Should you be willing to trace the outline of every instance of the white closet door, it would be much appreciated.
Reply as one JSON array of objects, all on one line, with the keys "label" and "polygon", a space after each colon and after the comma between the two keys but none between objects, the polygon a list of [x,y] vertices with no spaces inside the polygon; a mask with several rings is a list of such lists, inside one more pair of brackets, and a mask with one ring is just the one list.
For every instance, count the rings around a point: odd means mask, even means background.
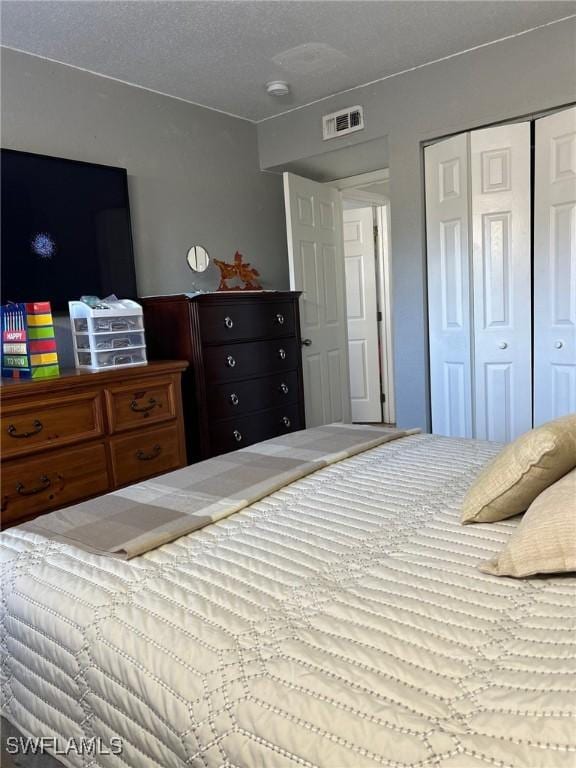
[{"label": "white closet door", "polygon": [[576,410],[576,108],[572,108],[536,121],[535,194],[534,227],[534,424],[538,425]]},{"label": "white closet door", "polygon": [[429,324],[432,432],[447,436],[472,437],[471,337],[470,320],[470,290],[468,228],[469,205],[468,186],[468,134],[463,134],[425,148],[425,157],[428,277]]},{"label": "white closet door", "polygon": [[375,244],[374,239],[374,213],[371,207],[343,210],[344,234],[344,245],[350,381],[351,415],[353,422],[382,422],[381,386],[379,363]]},{"label": "white closet door", "polygon": [[531,278],[530,123],[520,123],[471,132],[471,149],[473,259],[474,367],[475,437],[508,442],[532,427]]}]

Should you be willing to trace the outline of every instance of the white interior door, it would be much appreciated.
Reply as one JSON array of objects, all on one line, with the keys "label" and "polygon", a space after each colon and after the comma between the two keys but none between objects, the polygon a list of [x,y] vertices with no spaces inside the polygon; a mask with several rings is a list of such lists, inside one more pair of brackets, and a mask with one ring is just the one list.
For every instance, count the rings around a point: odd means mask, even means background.
[{"label": "white interior door", "polygon": [[469,226],[468,135],[462,134],[425,148],[425,160],[428,284],[431,402],[433,432],[441,435],[472,438],[471,329],[470,324]]},{"label": "white interior door", "polygon": [[576,410],[576,107],[536,120],[534,247],[534,424],[538,425]]},{"label": "white interior door", "polygon": [[342,222],[342,207],[339,192],[335,189],[289,173],[284,173],[284,186],[291,289],[303,291],[300,303],[306,422],[308,427],[335,422],[350,422],[351,416],[344,269]]},{"label": "white interior door", "polygon": [[348,332],[351,409],[352,422],[382,422],[381,384],[379,362],[378,321],[376,270],[376,258],[374,236],[374,213],[372,207],[343,210],[343,224]]},{"label": "white interior door", "polygon": [[382,391],[384,395],[383,412],[383,422],[390,424],[396,424],[395,409],[394,371],[393,348],[392,317],[391,265],[390,242],[390,202],[377,207],[378,246],[379,252],[377,260],[378,286],[378,301],[381,312],[381,321],[379,325],[381,379]]},{"label": "white interior door", "polygon": [[526,122],[471,132],[472,219],[473,247],[475,437],[508,442],[532,427],[531,278],[531,223],[530,124]]}]

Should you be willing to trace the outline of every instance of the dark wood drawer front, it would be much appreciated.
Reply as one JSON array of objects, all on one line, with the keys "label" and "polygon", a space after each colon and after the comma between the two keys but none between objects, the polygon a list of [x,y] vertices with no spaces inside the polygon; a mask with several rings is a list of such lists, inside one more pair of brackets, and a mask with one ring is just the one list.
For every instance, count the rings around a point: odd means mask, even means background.
[{"label": "dark wood drawer front", "polygon": [[88,446],[50,452],[41,456],[9,462],[2,466],[2,525],[6,526],[26,518],[68,505],[92,496],[106,492],[111,487],[107,471],[106,452],[103,442]]},{"label": "dark wood drawer front", "polygon": [[207,394],[208,402],[208,408],[211,420],[235,417],[254,411],[292,404],[298,401],[298,379],[296,371],[290,371],[284,374],[278,374],[267,377],[229,383],[210,387]]},{"label": "dark wood drawer front", "polygon": [[271,341],[263,341],[224,345],[216,347],[208,347],[204,351],[206,381],[226,382],[269,374],[286,372],[297,368],[300,352],[296,338]]},{"label": "dark wood drawer front", "polygon": [[177,424],[152,430],[142,430],[128,436],[114,438],[111,442],[112,461],[115,483],[121,485],[140,481],[152,476],[179,468],[182,464],[179,446],[178,428]]},{"label": "dark wood drawer front", "polygon": [[92,392],[79,396],[73,397],[46,399],[42,402],[29,405],[3,405],[1,427],[1,450],[3,459],[54,446],[55,447],[100,436],[104,433],[100,396],[98,392]]},{"label": "dark wood drawer front", "polygon": [[200,319],[202,338],[204,344],[221,343],[229,341],[239,341],[258,338],[272,338],[290,336],[296,333],[295,319],[293,304],[289,302],[252,302],[244,302],[225,304],[218,306],[212,306],[208,305],[200,307]]},{"label": "dark wood drawer front", "polygon": [[145,426],[154,423],[173,419],[176,415],[176,408],[174,386],[172,380],[152,380],[141,382],[136,387],[124,387],[107,390],[106,394],[111,432],[117,432],[132,428],[141,424]]},{"label": "dark wood drawer front", "polygon": [[279,435],[301,429],[298,406],[293,404],[282,408],[278,408],[234,419],[218,422],[212,425],[211,432],[211,450],[213,455],[233,451],[263,440],[270,439]]}]

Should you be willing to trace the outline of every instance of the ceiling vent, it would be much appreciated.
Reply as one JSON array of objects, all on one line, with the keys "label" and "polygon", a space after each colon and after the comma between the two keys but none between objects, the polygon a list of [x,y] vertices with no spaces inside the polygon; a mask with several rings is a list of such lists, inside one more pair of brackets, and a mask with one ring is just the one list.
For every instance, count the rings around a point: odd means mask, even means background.
[{"label": "ceiling vent", "polygon": [[326,140],[346,135],[363,129],[365,129],[363,107],[359,106],[352,107],[329,114],[323,116],[323,139]]}]

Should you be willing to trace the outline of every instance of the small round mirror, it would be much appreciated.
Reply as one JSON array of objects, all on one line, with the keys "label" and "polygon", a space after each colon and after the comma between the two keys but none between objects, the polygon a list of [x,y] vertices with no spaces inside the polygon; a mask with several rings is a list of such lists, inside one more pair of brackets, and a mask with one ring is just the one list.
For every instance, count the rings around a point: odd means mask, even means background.
[{"label": "small round mirror", "polygon": [[187,253],[187,262],[190,269],[196,272],[204,272],[208,267],[210,258],[206,249],[203,246],[195,245],[190,247]]}]

